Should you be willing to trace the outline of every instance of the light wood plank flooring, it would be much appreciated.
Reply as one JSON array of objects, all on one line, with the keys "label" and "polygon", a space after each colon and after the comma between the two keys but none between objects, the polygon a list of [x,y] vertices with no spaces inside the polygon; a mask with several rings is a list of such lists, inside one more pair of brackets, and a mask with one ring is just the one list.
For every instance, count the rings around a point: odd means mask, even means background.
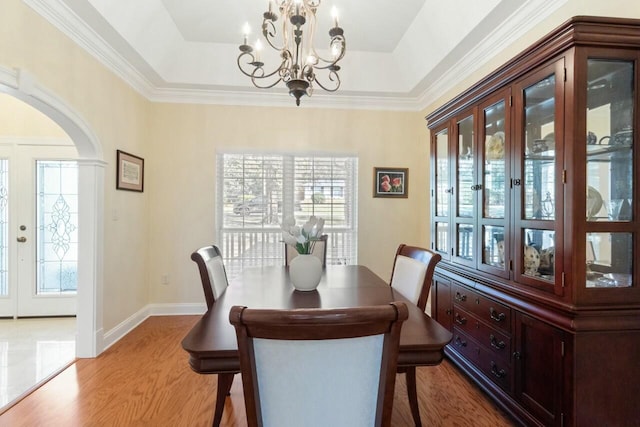
[{"label": "light wood plank flooring", "polygon": [[[79,360],[21,401],[0,415],[0,426],[65,426],[169,426],[174,427],[211,426],[216,384],[216,375],[205,376],[194,373],[188,366],[188,355],[179,345],[183,337],[197,320],[198,316],[167,316],[150,318],[97,358]],[[512,421],[506,416],[449,362],[445,361],[440,366],[418,368],[418,394],[422,419],[425,426],[512,426]],[[246,426],[241,380],[238,374],[226,403],[223,421],[224,426]],[[398,376],[392,424],[399,427],[412,425],[403,376]]]}]

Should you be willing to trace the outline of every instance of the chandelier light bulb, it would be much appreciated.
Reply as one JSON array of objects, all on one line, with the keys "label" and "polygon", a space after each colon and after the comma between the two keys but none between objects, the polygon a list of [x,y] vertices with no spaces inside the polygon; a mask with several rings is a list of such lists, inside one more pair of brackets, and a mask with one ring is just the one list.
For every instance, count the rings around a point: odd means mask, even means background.
[{"label": "chandelier light bulb", "polygon": [[243,31],[244,39],[244,45],[248,44],[247,43],[248,37],[251,31],[251,29],[248,22],[244,24],[242,31]]},{"label": "chandelier light bulb", "polygon": [[339,23],[338,18],[339,17],[338,10],[336,6],[333,6],[331,10],[331,15],[334,21],[334,27],[339,27]]}]

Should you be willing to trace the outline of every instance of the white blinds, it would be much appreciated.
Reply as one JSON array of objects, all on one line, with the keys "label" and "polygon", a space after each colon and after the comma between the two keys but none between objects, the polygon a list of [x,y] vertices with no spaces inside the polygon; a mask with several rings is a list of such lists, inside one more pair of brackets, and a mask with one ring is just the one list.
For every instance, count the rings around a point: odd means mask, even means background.
[{"label": "white blinds", "polygon": [[280,224],[284,216],[295,216],[297,223],[304,223],[311,214],[325,219],[325,232],[329,235],[327,257],[327,264],[352,264],[357,262],[357,158],[352,156],[264,154],[242,154],[226,153],[217,155],[216,219],[218,243],[223,253],[228,272],[232,274],[248,266],[282,265],[284,253],[280,233]]}]

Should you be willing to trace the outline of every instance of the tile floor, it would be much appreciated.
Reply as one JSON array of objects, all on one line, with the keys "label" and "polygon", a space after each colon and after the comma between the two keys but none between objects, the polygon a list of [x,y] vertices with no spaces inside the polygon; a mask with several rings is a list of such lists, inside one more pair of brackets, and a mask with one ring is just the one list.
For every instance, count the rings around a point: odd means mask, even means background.
[{"label": "tile floor", "polygon": [[0,319],[0,413],[2,408],[21,398],[75,359],[76,318],[34,318],[32,319]]}]

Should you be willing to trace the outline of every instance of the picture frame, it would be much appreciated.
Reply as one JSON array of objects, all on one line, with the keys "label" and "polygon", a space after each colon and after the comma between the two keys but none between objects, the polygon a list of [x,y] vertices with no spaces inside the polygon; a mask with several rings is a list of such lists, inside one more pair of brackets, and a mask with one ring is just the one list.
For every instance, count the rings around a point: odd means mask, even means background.
[{"label": "picture frame", "polygon": [[373,197],[390,198],[408,198],[408,168],[384,167],[374,167],[373,190]]},{"label": "picture frame", "polygon": [[116,185],[116,189],[130,191],[143,192],[144,186],[144,159],[129,153],[117,149],[117,164]]}]

